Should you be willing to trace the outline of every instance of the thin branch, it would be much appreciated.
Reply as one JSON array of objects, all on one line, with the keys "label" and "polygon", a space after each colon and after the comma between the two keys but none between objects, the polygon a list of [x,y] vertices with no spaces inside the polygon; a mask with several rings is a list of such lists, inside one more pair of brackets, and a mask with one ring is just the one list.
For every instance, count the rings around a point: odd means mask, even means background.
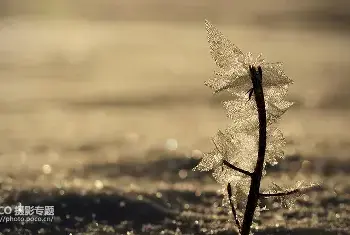
[{"label": "thin branch", "polygon": [[234,204],[232,200],[232,190],[230,182],[229,184],[228,182],[227,189],[229,200],[230,203],[233,216],[238,229],[240,230],[241,228],[240,223],[238,219],[236,210],[235,209]]},{"label": "thin branch", "polygon": [[251,183],[244,215],[242,227],[240,231],[242,235],[249,235],[254,215],[255,210],[259,199],[259,195],[262,173],[264,165],[264,161],[266,148],[266,113],[264,96],[262,84],[262,70],[260,66],[256,69],[256,68],[250,65],[250,75],[253,86],[253,90],[256,104],[257,108],[259,124],[259,135],[258,152],[258,156],[255,168],[251,178]]},{"label": "thin branch", "polygon": [[[252,175],[252,173],[248,171],[244,170],[233,165],[227,161],[225,160],[223,160],[223,164],[228,167],[239,172],[251,177]],[[215,142],[216,141],[213,141],[214,147],[215,145],[216,150],[224,156],[227,154],[223,154],[218,147]]]},{"label": "thin branch", "polygon": [[228,167],[239,172],[251,177],[253,173],[250,172],[242,169],[238,167],[237,167],[225,160],[223,160],[223,164]]},{"label": "thin branch", "polygon": [[295,189],[293,190],[284,192],[272,193],[259,193],[259,196],[262,197],[270,197],[281,196],[285,196],[301,192],[301,190],[299,189]]},{"label": "thin branch", "polygon": [[319,185],[312,185],[310,186],[299,188],[294,189],[290,191],[281,192],[273,193],[259,193],[259,196],[262,197],[269,197],[282,196],[286,196],[299,193],[305,193],[305,191],[313,189]]}]

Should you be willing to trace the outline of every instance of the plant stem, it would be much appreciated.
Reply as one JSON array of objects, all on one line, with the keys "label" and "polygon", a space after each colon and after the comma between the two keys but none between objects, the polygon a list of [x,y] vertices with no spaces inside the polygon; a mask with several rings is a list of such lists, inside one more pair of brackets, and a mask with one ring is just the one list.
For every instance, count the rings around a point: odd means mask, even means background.
[{"label": "plant stem", "polygon": [[266,147],[266,114],[265,103],[262,85],[262,70],[259,65],[258,72],[254,66],[250,66],[250,76],[253,84],[253,88],[257,109],[258,113],[259,127],[259,139],[258,156],[255,168],[253,173],[251,177],[251,183],[247,202],[244,215],[243,222],[240,233],[243,235],[249,235],[251,226],[253,221],[254,213],[259,199],[259,195],[260,186],[264,164],[265,153]]},{"label": "plant stem", "polygon": [[234,219],[238,229],[240,230],[241,228],[240,223],[238,219],[236,210],[235,209],[234,202],[232,200],[232,190],[231,185],[232,184],[228,183],[227,188],[228,195],[231,208]]},{"label": "plant stem", "polygon": [[225,160],[223,160],[223,164],[228,167],[239,172],[251,177],[252,175],[252,173],[248,171],[242,169],[238,167],[237,167]]}]

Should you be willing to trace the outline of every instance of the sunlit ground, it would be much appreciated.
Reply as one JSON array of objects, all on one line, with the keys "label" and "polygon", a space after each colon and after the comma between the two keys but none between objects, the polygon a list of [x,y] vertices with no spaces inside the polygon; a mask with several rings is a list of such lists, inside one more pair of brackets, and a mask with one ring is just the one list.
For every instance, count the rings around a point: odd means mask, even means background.
[{"label": "sunlit ground", "polygon": [[[286,74],[296,82],[290,87],[289,98],[297,103],[284,116],[279,124],[288,142],[286,152],[287,160],[278,167],[271,168],[266,181],[280,179],[294,181],[300,179],[321,181],[321,186],[299,199],[291,210],[283,208],[279,202],[267,202],[270,209],[256,217],[256,234],[349,234],[350,190],[349,178],[350,127],[349,84],[349,29],[341,24],[334,28],[326,19],[321,25],[314,23],[317,13],[307,13],[312,1],[307,1],[310,5],[292,6],[291,13],[284,18],[277,13],[288,8],[283,3],[272,7],[262,7],[261,21],[256,21],[243,14],[227,19],[211,12],[208,3],[172,6],[185,17],[179,20],[176,14],[167,14],[161,11],[152,18],[152,7],[142,10],[140,2],[134,2],[138,12],[145,12],[139,19],[131,13],[106,21],[79,18],[17,15],[3,18],[0,31],[0,150],[1,154],[0,173],[1,205],[55,205],[55,217],[53,222],[23,224],[16,222],[0,223],[1,234],[231,234],[234,228],[227,211],[221,208],[220,186],[213,181],[210,173],[199,173],[191,170],[199,161],[200,151],[207,151],[213,148],[210,139],[218,128],[224,128],[229,122],[220,103],[228,95],[214,96],[202,83],[211,76],[214,64],[208,52],[203,19],[211,17],[220,30],[244,51],[251,51],[256,55],[261,52],[268,61],[284,61]],[[185,9],[199,10],[192,19]],[[127,3],[122,1],[120,5],[128,9],[134,9]],[[257,6],[248,11],[258,15]],[[295,13],[299,8],[306,11],[300,15]],[[302,23],[304,13],[308,20]]]}]

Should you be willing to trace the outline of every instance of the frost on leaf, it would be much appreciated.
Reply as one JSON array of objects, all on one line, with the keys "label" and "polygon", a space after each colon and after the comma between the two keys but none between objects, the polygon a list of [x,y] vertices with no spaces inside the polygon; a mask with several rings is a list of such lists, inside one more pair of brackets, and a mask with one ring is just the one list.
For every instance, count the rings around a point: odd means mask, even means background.
[{"label": "frost on leaf", "polygon": [[[276,165],[280,159],[284,158],[284,149],[286,145],[286,141],[281,131],[277,128],[275,124],[274,124],[267,127],[266,145],[265,156],[265,163],[272,165]],[[233,163],[237,164],[242,167],[246,167],[248,166],[241,163],[237,163],[238,159],[242,161],[252,161],[255,165],[258,149],[258,145],[259,131],[257,128],[249,131],[249,134],[241,134],[236,136],[248,135],[251,141],[246,141],[246,145],[251,144],[255,147],[254,148],[250,147],[252,152],[249,152],[250,156],[247,156],[248,154],[245,157],[239,158],[236,157],[237,160]],[[228,128],[227,133],[234,132],[235,127],[231,125]],[[253,170],[253,166],[249,166],[249,169]],[[246,152],[246,149],[242,150]],[[255,141],[255,144],[252,142]],[[244,153],[241,154],[244,156]]]},{"label": "frost on leaf", "polygon": [[[223,105],[227,112],[227,116],[232,120],[225,131],[219,131],[212,139],[214,149],[210,152],[205,154],[194,170],[207,171],[211,170],[215,180],[223,186],[224,204],[230,206],[229,194],[227,190],[231,187],[232,196],[231,200],[237,210],[237,217],[241,224],[246,206],[251,183],[256,175],[264,177],[266,173],[265,168],[266,164],[275,165],[284,155],[284,149],[286,142],[280,130],[276,127],[276,123],[293,103],[285,100],[288,87],[294,82],[285,75],[281,63],[267,63],[260,55],[254,58],[250,52],[244,53],[208,21],[206,19],[205,23],[211,55],[218,67],[211,78],[204,83],[216,93],[228,90],[232,95],[232,100],[224,101]],[[260,123],[263,127],[259,129],[259,118],[254,92],[248,96],[247,92],[253,87],[249,66],[262,67],[262,89],[265,102],[266,116],[266,126]],[[264,153],[259,148],[259,132],[266,129],[266,144]],[[270,192],[273,194],[282,190],[278,185],[274,185]],[[259,152],[260,161],[263,153],[263,165],[256,166]],[[289,194],[282,197],[288,198]],[[265,145],[260,143],[260,147]],[[261,195],[257,193],[251,195]]]},{"label": "frost on leaf", "polygon": [[266,102],[275,103],[275,105],[283,99],[286,94],[289,85],[294,82],[286,76],[283,70],[281,62],[273,63],[269,63],[265,62],[261,55],[254,59],[249,51],[246,55],[207,20],[205,23],[207,32],[209,45],[210,49],[210,53],[215,61],[219,68],[214,74],[212,78],[205,82],[205,85],[213,89],[215,93],[222,91],[227,90],[236,96],[245,97],[247,92],[252,86],[249,73],[249,66],[261,66],[263,73],[263,79],[262,83],[264,90]]},{"label": "frost on leaf", "polygon": [[232,183],[236,185],[242,177],[246,177],[244,174],[233,170],[223,164],[224,160],[241,169],[251,172],[254,170],[258,152],[259,130],[259,123],[256,103],[254,99],[248,100],[247,93],[252,87],[252,84],[249,71],[249,66],[261,66],[263,75],[262,84],[264,93],[267,124],[267,145],[265,155],[265,164],[276,164],[279,159],[283,157],[283,149],[285,145],[285,141],[282,134],[277,128],[273,126],[293,103],[288,101],[284,100],[288,87],[293,81],[287,77],[283,71],[282,63],[269,63],[265,62],[261,55],[254,58],[250,52],[245,54],[216,28],[207,19],[205,23],[211,55],[218,67],[212,78],[204,83],[216,92],[227,90],[233,94],[233,100],[223,102],[228,117],[232,119],[232,122],[224,132],[219,131],[213,139],[215,149],[211,152],[204,155],[202,160],[195,169],[205,171],[212,169],[214,178],[220,183]]},{"label": "frost on leaf", "polygon": [[[223,102],[224,107],[227,111],[227,116],[233,120],[237,120],[237,124],[236,128],[240,129],[243,127],[247,127],[247,125],[253,125],[257,130],[259,124],[258,120],[258,116],[256,114],[257,110],[255,102],[248,102],[244,99],[240,98],[236,98],[238,99]],[[267,121],[267,125],[274,123],[284,114],[288,107],[282,105],[282,109],[273,104],[266,103]]]},{"label": "frost on leaf", "polygon": [[298,180],[293,186],[289,183],[284,183],[282,187],[280,184],[272,183],[272,185],[270,186],[268,191],[263,193],[265,195],[274,194],[278,194],[278,196],[272,198],[274,199],[278,202],[284,207],[290,209],[292,209],[295,205],[296,200],[301,196],[308,190],[313,188],[319,184],[315,183],[306,183],[302,180]]},{"label": "frost on leaf", "polygon": [[[294,193],[281,196],[280,196],[276,198],[277,200],[282,206],[286,208],[291,209],[293,208],[297,199],[302,195],[301,191],[298,191]],[[272,184],[271,188],[270,193],[278,193],[295,190],[299,188],[302,182],[297,182],[297,184],[293,187],[282,187],[274,183]]]},{"label": "frost on leaf", "polygon": [[274,63],[266,63],[261,66],[263,71],[264,71],[264,76],[268,78],[263,80],[263,87],[266,88],[273,86],[277,86],[279,87],[293,84],[293,80],[292,80],[284,73],[283,68],[283,63],[281,62],[278,62]]},{"label": "frost on leaf", "polygon": [[267,142],[265,156],[265,162],[271,165],[275,165],[279,162],[277,161],[281,159],[284,157],[284,148],[286,144],[286,141],[281,131],[277,128],[273,126],[269,126],[267,129]]},{"label": "frost on leaf", "polygon": [[[243,220],[243,216],[245,211],[245,207],[246,205],[249,192],[250,184],[250,178],[248,177],[243,177],[238,181],[234,182],[230,182],[231,184],[232,195],[231,199],[233,203],[236,210],[237,216],[240,223],[242,224]],[[222,204],[227,210],[231,215],[232,213],[229,201],[229,196],[226,190],[227,185],[222,184],[222,192],[224,196]]]},{"label": "frost on leaf", "polygon": [[210,48],[210,53],[212,57],[216,63],[218,67],[223,69],[227,71],[234,67],[241,67],[242,65],[237,59],[238,56],[242,56],[243,54],[240,49],[236,46],[229,40],[215,27],[208,21],[206,19],[205,25],[208,37],[208,40]]},{"label": "frost on leaf", "polygon": [[248,171],[253,171],[257,155],[257,149],[258,149],[256,136],[248,134],[243,132],[232,135],[227,131],[223,132],[219,130],[212,140],[215,147],[213,151],[204,154],[203,157],[199,163],[193,170],[208,171],[213,169],[213,176],[216,181],[220,183],[226,183],[238,181],[240,180],[240,177],[245,176],[244,174],[233,170],[228,167],[223,165],[222,162],[224,160],[240,168],[244,169]]},{"label": "frost on leaf", "polygon": [[[214,90],[214,93],[217,93],[221,91],[230,89],[239,90],[247,90],[251,87],[250,83],[245,82],[250,79],[249,74],[248,74],[246,69],[242,68],[244,75],[240,75],[233,73],[233,71],[232,70],[228,71],[221,69],[214,71],[213,76],[213,77],[204,83],[207,86]],[[236,92],[231,92],[235,95],[240,95],[240,93]]]},{"label": "frost on leaf", "polygon": [[[258,147],[258,143],[256,137],[247,133],[242,132],[240,133],[231,134],[228,132],[223,132],[219,131],[216,137],[213,141],[216,149],[225,156],[224,159],[230,163],[242,169],[249,171],[253,171],[254,165],[255,164]],[[234,171],[234,175],[243,175],[240,172]]]},{"label": "frost on leaf", "polygon": [[215,167],[222,164],[223,155],[220,155],[222,154],[215,151],[213,151],[208,153],[203,153],[203,156],[201,160],[198,164],[193,170],[197,171],[207,171],[211,170]]}]

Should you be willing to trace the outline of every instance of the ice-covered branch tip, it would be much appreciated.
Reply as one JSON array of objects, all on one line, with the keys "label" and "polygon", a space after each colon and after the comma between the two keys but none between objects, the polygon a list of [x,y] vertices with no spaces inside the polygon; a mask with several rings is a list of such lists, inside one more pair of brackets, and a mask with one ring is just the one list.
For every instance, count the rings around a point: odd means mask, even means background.
[{"label": "ice-covered branch tip", "polygon": [[285,192],[271,193],[260,193],[259,196],[262,197],[270,197],[281,196],[285,196],[297,193],[300,193],[300,189],[296,189],[289,191]]},{"label": "ice-covered branch tip", "polygon": [[283,197],[295,194],[298,195],[304,194],[305,193],[310,190],[314,189],[320,185],[313,183],[312,183],[308,185],[303,185],[302,186],[303,182],[297,182],[296,186],[294,186],[294,189],[283,191],[283,188],[274,183],[273,183],[276,189],[277,187],[277,190],[273,190],[276,192],[267,192],[259,193],[259,196],[262,197]]}]

